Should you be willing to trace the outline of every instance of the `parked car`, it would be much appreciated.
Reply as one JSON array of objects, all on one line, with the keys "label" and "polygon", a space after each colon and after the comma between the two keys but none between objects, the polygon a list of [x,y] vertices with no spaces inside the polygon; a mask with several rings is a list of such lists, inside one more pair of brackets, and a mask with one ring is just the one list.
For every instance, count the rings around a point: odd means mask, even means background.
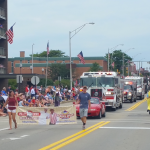
[{"label": "parked car", "polygon": [[[105,112],[106,109],[105,102],[99,101],[101,100],[97,97],[91,97],[91,101],[90,99],[91,103],[91,111],[89,112],[88,110],[88,117],[98,117],[96,118],[101,119],[101,117],[105,117],[106,115],[106,110]],[[81,104],[77,104],[76,107],[76,113],[77,117],[80,117],[79,113],[80,105]]]}]

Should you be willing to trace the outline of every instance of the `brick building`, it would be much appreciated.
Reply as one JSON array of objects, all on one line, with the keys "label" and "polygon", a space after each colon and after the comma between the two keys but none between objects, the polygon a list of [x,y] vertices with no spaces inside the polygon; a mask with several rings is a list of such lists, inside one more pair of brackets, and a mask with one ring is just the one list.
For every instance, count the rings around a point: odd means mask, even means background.
[{"label": "brick building", "polygon": [[[8,60],[8,73],[15,74],[31,74],[32,72],[32,57],[25,57],[25,52],[23,51],[20,52],[20,57],[10,58]],[[106,58],[98,56],[96,57],[84,57],[85,61],[85,64],[83,64],[80,62],[78,57],[72,57],[72,63],[74,67],[75,71],[74,72],[74,79],[79,79],[82,73],[88,71],[94,62],[97,62],[102,70],[105,71],[107,71],[107,62]],[[47,62],[47,58],[45,57],[34,57],[33,60],[33,68],[34,66],[33,72],[34,74],[38,74],[45,75],[46,71]],[[48,61],[49,64],[56,63],[68,64],[69,66],[69,57],[50,57],[49,56]]]},{"label": "brick building", "polygon": [[8,44],[6,34],[5,34],[8,28],[7,26],[8,22],[7,13],[8,12],[7,7],[7,0],[0,0],[0,81],[1,85],[0,83],[0,88],[2,88],[2,87],[7,85],[7,79],[1,78],[2,75],[3,77],[3,74],[7,74],[7,69],[5,68],[8,68],[7,63],[8,65],[7,61],[8,63]]}]

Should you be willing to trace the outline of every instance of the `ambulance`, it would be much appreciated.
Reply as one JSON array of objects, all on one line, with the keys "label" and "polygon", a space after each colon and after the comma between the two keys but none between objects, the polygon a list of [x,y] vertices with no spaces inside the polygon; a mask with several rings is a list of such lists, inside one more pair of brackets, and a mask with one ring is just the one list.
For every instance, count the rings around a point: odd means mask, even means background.
[{"label": "ambulance", "polygon": [[134,81],[138,82],[137,83],[137,97],[141,98],[139,99],[144,99],[145,91],[146,93],[145,88],[144,77],[130,76],[125,77],[125,80]]},{"label": "ambulance", "polygon": [[90,97],[98,97],[104,102],[105,102],[106,107],[111,107],[115,112],[116,108],[122,108],[123,94],[123,93],[120,87],[121,87],[120,82],[121,80],[119,75],[115,72],[83,72],[82,76],[80,78],[80,85],[81,87],[85,86],[89,87],[88,88],[87,92],[92,96]]}]

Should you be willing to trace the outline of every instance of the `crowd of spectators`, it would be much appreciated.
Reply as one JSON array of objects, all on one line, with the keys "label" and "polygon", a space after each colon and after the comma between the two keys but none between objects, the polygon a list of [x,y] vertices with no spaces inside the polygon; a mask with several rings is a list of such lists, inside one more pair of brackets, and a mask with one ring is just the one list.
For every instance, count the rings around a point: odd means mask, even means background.
[{"label": "crowd of spectators", "polygon": [[[64,101],[73,100],[78,100],[78,96],[80,92],[80,87],[73,87],[72,90],[69,90],[66,85],[64,88],[61,86],[50,86],[46,88],[44,88],[41,86],[38,90],[37,88],[33,86],[29,87],[29,85],[27,85],[24,93],[18,93],[18,91],[14,91],[18,101],[18,106],[21,107],[47,107],[51,105],[53,105],[56,107],[60,105],[60,102]],[[11,86],[10,86],[6,89],[4,86],[0,94],[0,116],[6,116],[7,112],[7,107],[6,107],[3,112],[2,109],[1,109],[8,97],[9,93],[10,89],[11,91]]]}]

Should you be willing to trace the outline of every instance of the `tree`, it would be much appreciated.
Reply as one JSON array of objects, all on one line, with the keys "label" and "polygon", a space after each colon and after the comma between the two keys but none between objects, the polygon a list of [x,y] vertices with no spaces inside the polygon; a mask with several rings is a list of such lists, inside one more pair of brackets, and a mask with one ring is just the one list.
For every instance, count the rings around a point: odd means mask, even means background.
[{"label": "tree", "polygon": [[[70,80],[66,79],[62,79],[60,83],[63,87],[67,86],[69,90],[70,88]],[[55,81],[54,84],[54,85],[58,86],[59,85],[59,81]],[[72,82],[73,86],[75,85],[73,84]]]},{"label": "tree", "polygon": [[94,72],[100,71],[101,69],[98,63],[96,62],[91,65],[93,66],[91,66],[89,71]]},{"label": "tree", "polygon": [[62,64],[58,63],[59,64],[50,64],[50,66],[48,68],[48,77],[52,79],[54,81],[58,79],[58,76],[61,76],[62,79],[68,76],[69,78],[70,74],[70,70],[66,67],[66,64]]},{"label": "tree", "polygon": [[[45,87],[46,79],[40,79],[40,81],[38,85],[38,86],[42,86],[41,85],[44,87]],[[51,79],[47,79],[47,85],[50,86],[48,85],[52,86],[53,85],[53,81]]]},{"label": "tree", "polygon": [[16,90],[17,86],[17,84],[16,79],[8,79],[8,85],[12,87],[11,88],[12,90]]},{"label": "tree", "polygon": [[[109,61],[109,69],[113,71],[117,71],[117,70],[122,73],[123,71],[123,67],[122,69],[123,65],[123,53],[124,55],[124,69],[125,71],[123,72],[126,72],[126,68],[128,65],[127,61],[128,63],[128,61],[132,61],[132,58],[128,55],[120,50],[117,50],[113,51],[113,53],[109,53],[110,56]],[[106,54],[105,58],[108,60],[108,54]],[[114,61],[114,67],[113,69],[112,64]]]},{"label": "tree", "polygon": [[[65,55],[65,52],[63,52],[60,50],[50,50],[48,57],[69,57]],[[44,51],[40,53],[33,54],[33,57],[47,57],[47,51]],[[30,56],[32,56],[31,54]]]}]

